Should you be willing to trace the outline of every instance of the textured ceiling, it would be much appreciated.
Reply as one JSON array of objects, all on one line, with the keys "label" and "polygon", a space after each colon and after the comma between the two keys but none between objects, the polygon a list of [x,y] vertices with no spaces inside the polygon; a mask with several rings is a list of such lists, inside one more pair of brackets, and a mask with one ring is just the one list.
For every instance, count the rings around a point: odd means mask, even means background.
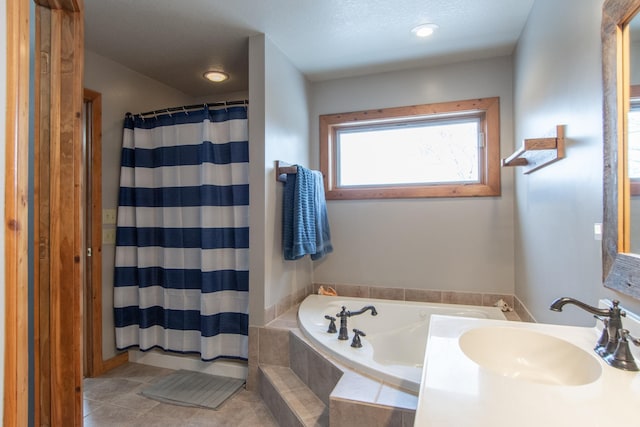
[{"label": "textured ceiling", "polygon": [[[534,0],[179,0],[85,0],[86,16],[86,48],[193,96],[202,96],[248,90],[248,37],[263,33],[312,81],[420,66],[510,54],[522,30]],[[426,21],[436,23],[441,27],[430,39],[416,39],[410,32],[411,28]],[[214,86],[202,78],[203,72],[211,68],[223,69],[231,75],[230,81]]]}]

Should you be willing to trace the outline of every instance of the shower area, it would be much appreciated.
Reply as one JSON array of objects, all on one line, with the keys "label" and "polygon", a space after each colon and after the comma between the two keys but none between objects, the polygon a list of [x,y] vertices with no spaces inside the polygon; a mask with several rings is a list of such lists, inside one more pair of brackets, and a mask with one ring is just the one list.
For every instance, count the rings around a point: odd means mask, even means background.
[{"label": "shower area", "polygon": [[124,119],[117,215],[114,281],[114,319],[116,348],[120,351],[138,349],[143,352],[154,350],[176,354],[197,355],[204,363],[220,359],[248,360],[249,200],[249,160],[247,107],[245,101],[177,107],[137,114],[128,113]]}]

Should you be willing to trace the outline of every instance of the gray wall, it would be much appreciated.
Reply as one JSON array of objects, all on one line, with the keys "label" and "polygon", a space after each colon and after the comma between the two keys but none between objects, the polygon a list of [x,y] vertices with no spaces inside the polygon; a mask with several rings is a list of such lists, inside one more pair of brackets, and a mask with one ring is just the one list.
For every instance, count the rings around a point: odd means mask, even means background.
[{"label": "gray wall", "polygon": [[[157,109],[190,104],[195,101],[185,94],[131,70],[115,62],[89,51],[85,51],[85,69],[84,84],[86,88],[102,93],[102,209],[117,209],[120,167],[120,157],[122,145],[123,121],[126,112],[138,113]],[[113,277],[115,257],[115,246],[111,244],[103,244],[102,286],[103,320],[103,357],[107,359],[116,355],[113,313]],[[115,225],[105,225],[104,228],[115,228]]]},{"label": "gray wall", "polygon": [[283,261],[281,244],[282,190],[283,184],[275,181],[275,161],[280,160],[305,166],[309,164],[309,83],[272,41],[264,35],[257,35],[249,39],[250,152],[251,172],[251,200],[250,223],[251,230],[250,253],[250,324],[263,325],[265,309],[273,306],[311,284],[311,261],[306,257],[298,261]]},{"label": "gray wall", "polygon": [[[462,291],[514,293],[513,206],[513,170],[502,168],[502,196],[477,198],[443,198],[379,200],[328,201],[328,209],[334,252],[314,265],[314,281],[319,283],[340,284],[361,284],[375,286]],[[468,62],[314,83],[312,95],[312,130],[311,134],[313,165],[318,166],[319,138],[318,115],[371,109],[500,96],[501,150],[503,156],[509,155],[513,146],[512,65],[510,56],[492,59]]]},{"label": "gray wall", "polygon": [[601,242],[594,240],[593,223],[601,222],[603,213],[602,190],[603,147],[602,140],[602,85],[600,32],[602,0],[536,0],[514,57],[514,97],[516,142],[524,138],[542,136],[558,124],[566,124],[567,150],[565,159],[529,175],[516,174],[516,292],[539,322],[593,325],[592,316],[573,308],[567,308],[562,314],[548,311],[549,304],[557,297],[572,296],[594,305],[602,297],[618,298],[631,310],[640,312],[640,303],[605,289],[602,284]]}]

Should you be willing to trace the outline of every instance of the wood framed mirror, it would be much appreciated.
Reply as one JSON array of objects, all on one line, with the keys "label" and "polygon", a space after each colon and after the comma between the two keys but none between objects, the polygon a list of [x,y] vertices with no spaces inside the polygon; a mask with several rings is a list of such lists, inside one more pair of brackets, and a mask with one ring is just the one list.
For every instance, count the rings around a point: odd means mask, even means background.
[{"label": "wood framed mirror", "polygon": [[602,38],[603,83],[604,179],[603,254],[603,277],[605,286],[627,295],[640,299],[640,253],[631,252],[631,187],[629,173],[628,142],[631,82],[630,69],[630,24],[640,9],[640,0],[606,0],[603,7],[601,34]]}]

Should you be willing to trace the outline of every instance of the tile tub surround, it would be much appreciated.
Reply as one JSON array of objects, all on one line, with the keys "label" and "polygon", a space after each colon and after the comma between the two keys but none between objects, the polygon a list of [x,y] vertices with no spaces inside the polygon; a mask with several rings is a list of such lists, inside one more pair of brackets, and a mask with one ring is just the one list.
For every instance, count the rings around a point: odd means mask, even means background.
[{"label": "tile tub surround", "polygon": [[[513,295],[488,292],[482,293],[402,288],[397,288],[352,284],[314,283],[299,290],[294,294],[283,297],[280,301],[264,310],[264,316],[266,324],[273,321],[289,311],[293,307],[298,305],[310,294],[316,294],[320,286],[330,286],[337,290],[339,296],[411,301],[470,305],[493,306],[498,300],[503,299],[509,306],[513,307],[515,312],[505,314],[514,318],[509,320],[519,320],[527,322],[536,322],[533,317],[519,299]],[[514,313],[518,316],[510,316]]]}]

